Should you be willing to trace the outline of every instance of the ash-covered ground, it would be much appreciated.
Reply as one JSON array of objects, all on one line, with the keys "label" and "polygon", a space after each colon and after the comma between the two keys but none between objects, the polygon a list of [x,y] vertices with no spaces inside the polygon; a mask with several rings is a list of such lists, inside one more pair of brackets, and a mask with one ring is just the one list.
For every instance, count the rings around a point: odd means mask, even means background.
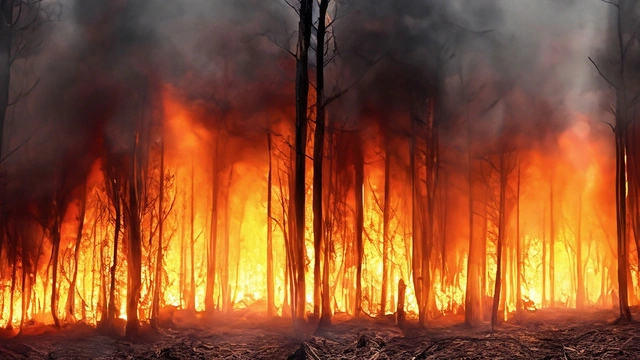
[{"label": "ash-covered ground", "polygon": [[[102,335],[93,327],[82,323],[60,329],[42,325],[26,327],[21,335],[0,339],[0,359],[216,359],[486,359],[640,359],[640,322],[616,323],[616,311],[578,311],[566,309],[548,309],[527,313],[525,319],[508,321],[492,331],[488,324],[472,328],[461,325],[462,317],[445,317],[435,320],[424,330],[411,321],[403,331],[396,327],[391,319],[352,318],[342,315],[334,316],[334,326],[324,332],[316,331],[314,324],[309,322],[303,342],[292,335],[290,319],[268,319],[255,315],[219,317],[210,320],[198,319],[187,320],[176,313],[174,320],[175,326],[154,331],[147,327],[143,328],[139,337],[134,342],[117,335],[110,336]],[[636,308],[633,314],[637,319],[640,315]]]}]

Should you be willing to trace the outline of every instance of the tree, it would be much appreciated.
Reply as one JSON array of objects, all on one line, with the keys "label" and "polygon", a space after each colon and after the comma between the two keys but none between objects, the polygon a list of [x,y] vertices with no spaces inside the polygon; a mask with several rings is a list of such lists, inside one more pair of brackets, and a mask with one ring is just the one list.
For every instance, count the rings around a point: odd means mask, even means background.
[{"label": "tree", "polygon": [[589,59],[603,79],[612,87],[615,92],[614,124],[611,126],[614,132],[616,167],[616,197],[617,255],[617,276],[619,292],[619,314],[621,319],[630,320],[631,314],[629,306],[627,270],[629,265],[628,261],[626,185],[627,181],[627,173],[626,154],[629,150],[627,136],[629,124],[634,121],[635,108],[640,98],[640,91],[638,87],[637,74],[634,69],[638,56],[639,43],[637,26],[638,12],[638,2],[633,0],[601,0],[613,7],[614,19],[614,34],[616,39],[612,49],[616,55],[614,69],[601,69],[590,57]]},{"label": "tree", "polygon": [[[316,317],[320,316],[321,294],[320,258],[324,232],[322,201],[323,185],[323,169],[324,153],[325,131],[325,111],[326,109],[324,87],[325,88],[324,70],[325,66],[325,48],[326,24],[327,11],[330,0],[319,0],[319,10],[316,37],[316,123],[314,138],[313,175],[313,222],[314,244],[314,314]],[[326,243],[323,251],[327,251]],[[331,320],[325,318],[323,321]]]},{"label": "tree", "polygon": [[311,37],[313,0],[300,0],[296,65],[295,90],[296,117],[295,126],[295,158],[294,195],[293,202],[295,214],[290,218],[295,222],[294,251],[294,277],[290,280],[295,281],[296,296],[291,298],[294,310],[293,318],[296,326],[305,318],[305,305],[306,301],[305,292],[305,201],[306,188],[305,183],[307,128],[307,120],[309,85],[308,58]]}]

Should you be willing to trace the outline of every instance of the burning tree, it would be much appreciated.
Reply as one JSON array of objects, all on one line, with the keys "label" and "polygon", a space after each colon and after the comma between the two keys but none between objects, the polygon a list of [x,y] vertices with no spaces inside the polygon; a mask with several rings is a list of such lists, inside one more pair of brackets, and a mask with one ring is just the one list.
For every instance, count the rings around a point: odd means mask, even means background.
[{"label": "burning tree", "polygon": [[[525,37],[498,13],[516,5],[487,1],[485,5],[435,4],[404,0],[394,3],[319,0],[294,3],[241,0],[232,4],[175,2],[172,6],[154,0],[111,2],[73,1],[45,54],[34,67],[48,70],[31,97],[12,113],[11,138],[18,139],[36,129],[33,138],[4,162],[0,216],[0,324],[10,328],[33,319],[62,326],[83,320],[107,331],[134,336],[146,325],[156,328],[181,321],[215,324],[257,313],[292,318],[296,335],[304,335],[307,324],[330,325],[334,314],[389,319],[395,311],[400,326],[414,320],[424,327],[444,315],[464,313],[466,324],[498,323],[516,314],[518,321],[528,318],[527,310],[549,307],[608,307],[620,301],[623,316],[631,315],[627,305],[636,303],[637,254],[628,250],[640,243],[635,108],[637,101],[633,63],[638,40],[632,28],[635,2],[611,3],[618,26],[619,68],[597,67],[616,92],[615,133],[618,146],[616,162],[606,156],[614,149],[596,129],[598,110],[579,108],[563,94],[602,94],[600,85],[590,83],[597,91],[564,86],[562,76],[544,76],[563,56],[546,54],[546,48],[574,40],[561,29],[545,30],[525,47],[533,53],[513,54],[511,34]],[[617,162],[617,206],[608,184]],[[615,230],[612,210],[619,210]],[[5,77],[1,85],[16,86]]]}]

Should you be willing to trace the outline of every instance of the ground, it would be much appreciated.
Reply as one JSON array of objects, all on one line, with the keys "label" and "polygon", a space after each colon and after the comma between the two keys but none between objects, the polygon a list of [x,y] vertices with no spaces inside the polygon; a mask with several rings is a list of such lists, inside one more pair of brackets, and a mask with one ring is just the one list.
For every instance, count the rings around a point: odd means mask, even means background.
[{"label": "ground", "polygon": [[[178,325],[156,331],[143,327],[140,335],[134,342],[117,335],[105,336],[89,325],[77,324],[59,330],[49,326],[32,326],[25,328],[22,335],[0,339],[0,359],[110,359],[115,358],[138,359],[406,359],[482,359],[636,359],[640,358],[640,322],[616,322],[616,312],[603,310],[582,312],[564,309],[531,312],[518,322],[511,320],[502,324],[492,332],[488,323],[472,328],[461,325],[462,317],[445,317],[434,321],[425,329],[410,321],[404,330],[398,329],[391,319],[351,318],[344,315],[335,316],[333,326],[325,331],[315,331],[315,325],[311,323],[306,326],[304,340],[298,340],[293,336],[290,319],[268,319],[258,316],[217,317],[211,320],[197,319],[186,321],[175,314],[174,323]],[[637,309],[633,316],[640,318]]]}]

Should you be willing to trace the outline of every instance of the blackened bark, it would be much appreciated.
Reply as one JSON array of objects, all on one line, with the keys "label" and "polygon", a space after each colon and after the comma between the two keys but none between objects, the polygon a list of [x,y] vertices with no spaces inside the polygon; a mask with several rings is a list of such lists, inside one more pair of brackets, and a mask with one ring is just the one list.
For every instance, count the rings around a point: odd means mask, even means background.
[{"label": "blackened bark", "polygon": [[295,246],[296,298],[291,300],[296,302],[294,318],[294,322],[304,321],[306,300],[305,293],[305,174],[307,128],[307,119],[309,84],[308,63],[308,54],[311,37],[313,0],[301,0],[299,14],[295,93],[296,105],[295,140],[295,176],[294,181],[295,189],[294,193],[295,225],[296,232],[294,239]]},{"label": "blackened bark", "polygon": [[78,219],[79,221],[76,238],[74,254],[74,267],[72,279],[69,289],[66,307],[67,311],[66,320],[67,323],[76,322],[75,313],[75,297],[77,280],[78,266],[83,230],[86,207],[86,184],[82,183],[82,192],[79,201],[79,215]]},{"label": "blackened bark", "polygon": [[364,196],[363,192],[364,178],[364,162],[363,155],[360,148],[356,156],[355,171],[355,180],[356,224],[355,230],[356,244],[356,294],[354,306],[354,315],[358,317],[362,309],[362,264],[364,252],[363,236],[364,220]]},{"label": "blackened bark", "polygon": [[150,321],[152,327],[157,328],[158,326],[158,318],[160,310],[160,305],[162,290],[163,249],[163,237],[164,209],[164,139],[161,140],[160,157],[160,171],[158,205],[158,247],[156,261],[156,265],[154,283],[154,289],[152,303],[152,311]]},{"label": "blackened bark", "polygon": [[328,6],[329,0],[321,0],[320,4],[317,28],[316,61],[316,127],[314,137],[313,178],[313,221],[314,243],[314,314],[317,318],[320,314],[321,296],[321,276],[320,278],[321,249],[323,241],[323,211],[322,206],[324,145],[325,135],[324,71],[324,44],[326,32],[326,13]]},{"label": "blackened bark", "polygon": [[275,299],[274,294],[275,291],[273,261],[273,240],[272,217],[272,147],[271,132],[267,131],[268,158],[267,197],[267,316],[272,317],[276,315]]}]

